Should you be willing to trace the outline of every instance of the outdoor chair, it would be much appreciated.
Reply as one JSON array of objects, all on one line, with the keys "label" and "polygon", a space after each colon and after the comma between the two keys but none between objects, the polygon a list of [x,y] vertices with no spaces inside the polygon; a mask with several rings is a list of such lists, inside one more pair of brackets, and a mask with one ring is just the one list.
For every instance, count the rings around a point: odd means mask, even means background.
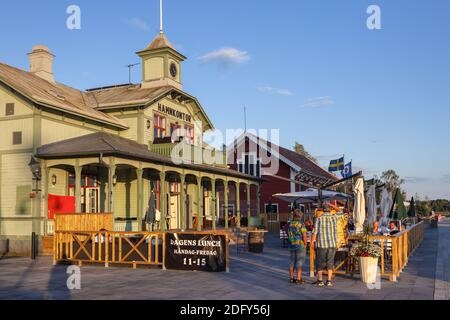
[{"label": "outdoor chair", "polygon": [[236,246],[236,251],[238,255],[241,252],[247,252],[248,250],[248,233],[244,231],[243,232],[240,228],[236,228],[235,230]]},{"label": "outdoor chair", "polygon": [[388,240],[384,242],[384,251],[385,259],[388,261],[390,261],[392,257],[392,240]]},{"label": "outdoor chair", "polygon": [[282,242],[283,249],[288,247],[288,234],[285,228],[285,225],[284,225],[280,227],[280,239]]}]

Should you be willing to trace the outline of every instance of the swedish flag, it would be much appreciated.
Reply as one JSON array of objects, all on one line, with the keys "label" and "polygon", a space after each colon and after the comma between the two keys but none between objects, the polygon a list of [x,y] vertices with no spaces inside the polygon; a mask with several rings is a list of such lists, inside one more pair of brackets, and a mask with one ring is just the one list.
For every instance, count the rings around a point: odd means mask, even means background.
[{"label": "swedish flag", "polygon": [[343,171],[345,166],[345,160],[343,156],[342,158],[341,158],[337,160],[333,160],[330,162],[329,171],[330,172],[332,172]]}]

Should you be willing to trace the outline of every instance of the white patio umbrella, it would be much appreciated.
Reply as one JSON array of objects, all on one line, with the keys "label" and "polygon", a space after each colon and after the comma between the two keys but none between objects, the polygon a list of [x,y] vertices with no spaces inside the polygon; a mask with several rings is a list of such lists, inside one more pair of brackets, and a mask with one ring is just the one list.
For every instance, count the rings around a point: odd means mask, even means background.
[{"label": "white patio umbrella", "polygon": [[365,201],[364,190],[364,177],[359,177],[356,182],[354,189],[354,207],[353,218],[355,226],[355,230],[357,233],[363,231],[363,228],[366,217]]},{"label": "white patio umbrella", "polygon": [[[319,193],[317,189],[312,189],[312,188],[305,191],[292,193],[280,194],[276,194],[272,196],[281,200],[292,203],[296,202],[296,203],[300,204],[311,203],[315,203],[319,201]],[[322,190],[322,201],[329,201],[340,200],[345,201],[351,197],[344,193],[337,192],[326,190]]]},{"label": "white patio umbrella", "polygon": [[366,195],[367,199],[368,211],[368,222],[371,224],[375,222],[377,217],[377,213],[376,194],[376,190],[375,185],[371,185],[373,186],[370,186],[368,191]]},{"label": "white patio umbrella", "polygon": [[387,226],[389,218],[388,218],[393,205],[393,201],[392,194],[385,188],[384,187],[381,193],[381,201],[380,205],[382,213],[382,217],[380,223],[381,226]]}]

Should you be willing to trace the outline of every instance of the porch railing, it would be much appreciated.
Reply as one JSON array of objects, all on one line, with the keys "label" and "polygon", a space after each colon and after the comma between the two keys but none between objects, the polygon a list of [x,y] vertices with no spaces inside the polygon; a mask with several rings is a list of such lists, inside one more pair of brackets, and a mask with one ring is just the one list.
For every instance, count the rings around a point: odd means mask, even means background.
[{"label": "porch railing", "polygon": [[130,232],[88,232],[56,231],[54,238],[54,249],[53,260],[55,264],[60,261],[66,261],[76,263],[81,266],[84,263],[99,263],[104,264],[106,268],[111,264],[121,264],[130,265],[136,269],[137,265],[160,266],[164,268],[165,254],[165,237],[163,233],[153,232],[142,232],[138,233]]},{"label": "porch railing", "polygon": [[46,220],[45,221],[45,235],[49,236],[53,236],[55,231],[55,221],[53,220],[48,219]]},{"label": "porch railing", "polygon": [[[408,229],[393,236],[370,236],[369,240],[374,243],[378,244],[382,249],[382,254],[379,261],[382,277],[388,277],[390,281],[396,281],[407,265],[410,256],[421,244],[424,238],[424,223],[421,222]],[[348,249],[347,256],[335,269],[335,273],[349,273],[353,274],[355,271],[355,259],[350,256],[350,249]],[[315,250],[310,250],[310,273],[312,278],[315,274],[316,270],[316,255]],[[359,239],[355,237],[350,237],[349,239],[351,242]],[[345,271],[340,269],[345,266]]]},{"label": "porch railing", "polygon": [[170,143],[156,144],[150,143],[149,146],[150,151],[161,155],[166,157],[170,157],[175,159],[186,163],[203,164],[210,165],[218,167],[227,167],[227,156],[226,152],[222,151],[212,148],[205,148],[181,142],[182,143]]},{"label": "porch railing", "polygon": [[115,221],[114,226],[114,231],[119,232],[139,232],[139,223],[138,221],[134,221],[128,220],[130,221]]}]

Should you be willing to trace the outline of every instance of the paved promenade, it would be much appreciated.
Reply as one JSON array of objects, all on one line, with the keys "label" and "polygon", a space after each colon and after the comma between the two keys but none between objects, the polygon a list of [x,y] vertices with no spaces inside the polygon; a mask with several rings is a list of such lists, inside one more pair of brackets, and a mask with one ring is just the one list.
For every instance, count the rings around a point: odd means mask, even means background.
[{"label": "paved promenade", "polygon": [[436,267],[435,290],[435,294],[434,298],[437,300],[450,300],[450,219],[442,221],[444,222],[440,224],[439,235],[439,239],[437,260]]},{"label": "paved promenade", "polygon": [[412,299],[426,300],[439,299],[449,299],[449,280],[450,220],[445,220],[438,229],[426,228],[426,238],[422,245],[410,259],[409,263],[396,284],[382,280],[381,290],[370,290],[356,278],[337,276],[334,288],[316,288],[311,285],[312,279],[306,277],[307,283],[303,288],[289,284],[287,272],[288,262],[288,252],[280,246],[279,240],[275,236],[270,236],[263,255],[256,255],[248,253],[236,255],[232,247],[231,272],[220,274],[193,272],[162,271],[157,269],[143,269],[133,270],[126,268],[83,267],[81,273],[82,289],[73,291],[68,290],[66,284],[67,279],[66,266],[53,266],[49,257],[41,257],[35,262],[22,258],[5,258],[0,260],[0,299],[87,299],[91,300],[100,299],[198,299],[202,300],[221,299],[230,300],[253,299],[317,299],[350,300],[373,299],[381,300]]}]

